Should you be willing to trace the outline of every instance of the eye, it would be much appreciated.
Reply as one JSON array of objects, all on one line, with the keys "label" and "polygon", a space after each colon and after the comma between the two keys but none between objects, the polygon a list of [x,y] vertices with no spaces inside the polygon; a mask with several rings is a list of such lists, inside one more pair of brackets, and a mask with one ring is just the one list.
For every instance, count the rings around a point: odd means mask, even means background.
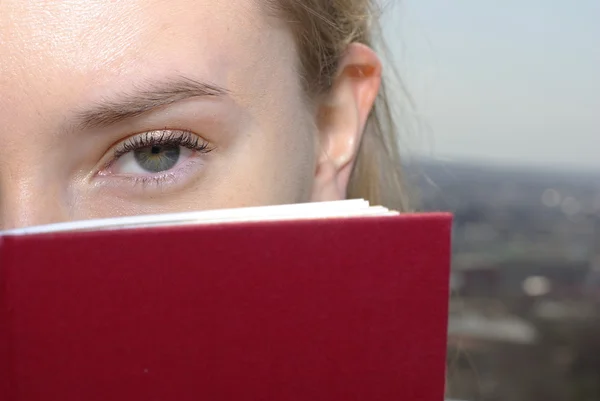
[{"label": "eye", "polygon": [[193,133],[185,131],[162,130],[148,132],[131,137],[116,146],[112,159],[102,175],[145,176],[153,176],[168,172],[204,153],[211,151],[208,143]]},{"label": "eye", "polygon": [[121,156],[117,162],[113,165],[113,170],[119,170],[117,173],[124,174],[153,173],[160,173],[170,170],[177,165],[180,159],[185,159],[193,153],[190,149],[183,148],[178,145],[158,145],[142,147],[131,151]]}]

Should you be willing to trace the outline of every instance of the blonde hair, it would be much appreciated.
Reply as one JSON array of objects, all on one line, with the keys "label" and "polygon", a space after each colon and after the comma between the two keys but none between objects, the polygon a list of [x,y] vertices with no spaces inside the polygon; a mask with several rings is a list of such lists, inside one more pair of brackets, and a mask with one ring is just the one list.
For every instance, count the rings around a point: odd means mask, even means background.
[{"label": "blonde hair", "polygon": [[[373,47],[376,33],[381,40],[381,34],[377,19],[379,12],[374,0],[266,0],[270,8],[289,21],[297,43],[301,66],[302,79],[310,96],[325,93],[330,89],[341,58],[349,44],[357,42]],[[367,122],[347,191],[347,198],[366,198],[373,204],[380,204],[401,211],[406,211],[410,208],[401,173],[400,152],[396,127],[387,92],[387,84],[384,79],[378,96]]]}]

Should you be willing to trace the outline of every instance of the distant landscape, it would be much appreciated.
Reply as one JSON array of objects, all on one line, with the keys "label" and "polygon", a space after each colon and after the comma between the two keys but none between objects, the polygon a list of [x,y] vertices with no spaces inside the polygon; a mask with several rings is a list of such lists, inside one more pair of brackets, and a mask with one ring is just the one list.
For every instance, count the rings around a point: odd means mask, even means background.
[{"label": "distant landscape", "polygon": [[597,401],[600,397],[600,172],[582,172],[504,167],[419,160],[406,167],[408,181],[417,189],[419,209],[427,211],[450,211],[454,213],[452,294],[449,335],[450,397],[473,401]]},{"label": "distant landscape", "polygon": [[493,260],[502,260],[525,257],[559,259],[571,262],[589,261],[597,251],[598,223],[600,216],[600,172],[563,172],[559,170],[543,170],[490,167],[479,165],[435,162],[427,160],[421,160],[408,168],[408,179],[417,188],[419,208],[423,210],[439,210],[450,211],[455,214],[455,251],[461,255],[470,254]]}]

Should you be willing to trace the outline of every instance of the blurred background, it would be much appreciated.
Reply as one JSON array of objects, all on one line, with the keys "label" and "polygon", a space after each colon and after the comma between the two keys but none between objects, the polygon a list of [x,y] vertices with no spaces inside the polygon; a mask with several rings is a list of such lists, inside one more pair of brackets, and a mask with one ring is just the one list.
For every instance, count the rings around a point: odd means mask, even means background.
[{"label": "blurred background", "polygon": [[396,64],[416,107],[407,118],[411,126],[403,139],[409,152],[406,164],[407,176],[417,190],[422,210],[451,210],[455,215],[453,242],[454,248],[448,360],[450,398],[471,401],[600,401],[600,159],[597,155],[600,145],[600,1],[513,0],[489,1],[406,0],[385,2],[384,33]]}]

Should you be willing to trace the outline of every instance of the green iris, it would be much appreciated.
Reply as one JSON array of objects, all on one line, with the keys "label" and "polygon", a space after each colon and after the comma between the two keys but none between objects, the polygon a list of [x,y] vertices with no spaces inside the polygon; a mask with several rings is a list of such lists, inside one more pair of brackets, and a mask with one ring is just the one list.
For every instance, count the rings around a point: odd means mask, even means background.
[{"label": "green iris", "polygon": [[180,156],[180,146],[176,145],[155,145],[137,149],[133,151],[135,159],[141,168],[149,172],[156,173],[169,170],[175,166]]}]

